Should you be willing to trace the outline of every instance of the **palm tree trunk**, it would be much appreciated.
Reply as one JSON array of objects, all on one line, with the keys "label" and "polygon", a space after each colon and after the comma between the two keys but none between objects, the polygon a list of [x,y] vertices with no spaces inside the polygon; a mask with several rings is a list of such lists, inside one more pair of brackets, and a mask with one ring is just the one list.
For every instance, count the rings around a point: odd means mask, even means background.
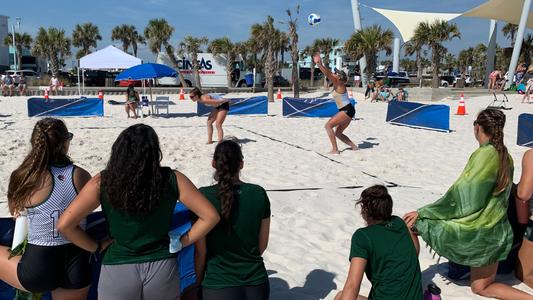
[{"label": "palm tree trunk", "polygon": [[292,61],[292,80],[291,78],[292,83],[293,95],[294,98],[299,98],[299,81],[298,62],[298,56],[297,51],[295,56],[293,52]]},{"label": "palm tree trunk", "polygon": [[193,53],[191,54],[192,62],[193,72],[196,84],[197,87],[201,89],[201,83],[199,74],[198,57],[197,53]]},{"label": "palm tree trunk", "polygon": [[438,88],[440,84],[439,83],[439,75],[438,77],[439,71],[439,58],[438,49],[435,47],[433,47],[432,50],[432,88]]},{"label": "palm tree trunk", "polygon": [[276,61],[274,58],[274,50],[273,50],[271,45],[269,45],[267,51],[265,67],[266,82],[267,88],[268,101],[270,102],[274,102],[273,78]]},{"label": "palm tree trunk", "polygon": [[227,57],[226,62],[227,62],[226,67],[227,83],[227,87],[230,88],[233,86],[231,78],[232,70],[234,62],[233,61],[231,58],[231,57],[230,53],[227,53],[226,56]]},{"label": "palm tree trunk", "polygon": [[419,51],[416,52],[416,56],[417,74],[417,79],[421,79],[422,77],[422,69],[421,52]]},{"label": "palm tree trunk", "polygon": [[310,82],[310,86],[313,87],[314,87],[314,78],[315,64],[312,57],[311,58],[311,62],[310,77],[311,75]]},{"label": "palm tree trunk", "polygon": [[166,53],[170,60],[174,66],[177,71],[178,69],[178,78],[182,87],[187,87],[187,83],[186,82],[179,66],[178,60],[176,58],[173,52],[173,49],[171,45],[167,43],[167,44],[164,45]]},{"label": "palm tree trunk", "polygon": [[51,58],[51,67],[52,75],[58,75],[59,65],[59,60],[57,56],[58,55],[52,55]]}]

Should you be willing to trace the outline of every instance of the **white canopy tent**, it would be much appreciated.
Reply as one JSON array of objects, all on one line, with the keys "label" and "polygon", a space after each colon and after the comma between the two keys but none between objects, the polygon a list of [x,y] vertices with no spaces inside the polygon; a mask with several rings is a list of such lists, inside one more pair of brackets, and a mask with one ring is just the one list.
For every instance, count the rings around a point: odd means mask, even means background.
[{"label": "white canopy tent", "polygon": [[[86,69],[94,70],[105,69],[127,69],[137,65],[142,64],[142,60],[123,51],[117,48],[112,45],[110,45],[100,50],[82,57],[79,61],[78,76],[78,87],[80,87],[80,69],[82,70],[82,74]],[[84,79],[83,81],[83,88],[84,86]]]}]

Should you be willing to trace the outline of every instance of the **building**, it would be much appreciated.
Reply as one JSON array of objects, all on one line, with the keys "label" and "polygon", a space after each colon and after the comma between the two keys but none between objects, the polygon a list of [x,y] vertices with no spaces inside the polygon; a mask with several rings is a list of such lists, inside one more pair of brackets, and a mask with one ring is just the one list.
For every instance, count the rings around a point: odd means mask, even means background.
[{"label": "building", "polygon": [[[23,47],[22,51],[21,62],[21,66],[16,66],[20,70],[33,70],[39,73],[47,72],[48,68],[47,67],[47,60],[41,57],[36,57],[31,54],[31,50]],[[14,65],[15,51],[14,47],[9,46],[9,69],[14,69],[15,67]]]},{"label": "building", "polygon": [[5,37],[8,36],[8,18],[9,17],[0,15],[0,71],[4,70],[9,69],[9,49],[7,45],[4,45],[3,40],[4,42]]}]

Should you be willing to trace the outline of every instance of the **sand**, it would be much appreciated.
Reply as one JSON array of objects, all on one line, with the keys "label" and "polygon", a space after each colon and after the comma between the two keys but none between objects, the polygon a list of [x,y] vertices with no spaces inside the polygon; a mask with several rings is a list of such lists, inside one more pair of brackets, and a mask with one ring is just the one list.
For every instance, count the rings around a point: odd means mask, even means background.
[{"label": "sand", "polygon": [[[458,101],[450,99],[440,102],[451,106],[451,134],[385,124],[387,104],[358,101],[356,120],[345,132],[362,148],[356,152],[347,150],[338,155],[329,155],[330,146],[324,129],[325,119],[297,118],[282,118],[280,102],[269,104],[269,116],[229,116],[224,126],[226,134],[237,137],[243,145],[245,167],[242,173],[243,180],[259,184],[266,188],[272,204],[272,224],[269,246],[264,256],[270,278],[272,299],[331,299],[343,286],[349,266],[348,258],[351,234],[365,224],[354,204],[362,189],[358,188],[341,188],[389,182],[399,186],[389,189],[394,199],[394,213],[399,216],[439,198],[459,175],[470,155],[479,146],[473,136],[472,122],[477,112],[491,103],[491,96],[466,99],[468,116],[454,116]],[[75,134],[69,152],[75,162],[93,174],[104,168],[113,142],[121,130],[132,124],[143,122],[154,127],[159,135],[164,157],[162,164],[181,170],[199,187],[213,183],[210,161],[215,145],[206,145],[205,117],[195,117],[196,105],[190,101],[179,101],[176,94],[170,98],[176,104],[170,107],[171,117],[127,119],[122,106],[105,104],[105,118],[64,118],[69,130]],[[27,151],[31,130],[37,119],[27,117],[26,97],[0,98],[0,215],[7,216],[5,204],[9,174],[22,160]],[[445,265],[437,266],[437,260],[422,246],[420,260],[423,273],[424,286],[433,281],[443,290],[443,299],[482,299],[471,294],[467,281],[451,283],[440,274],[446,271]],[[521,158],[526,149],[516,145],[518,115],[523,112],[533,112],[533,105],[521,104],[519,96],[513,94],[510,98],[513,109],[506,112],[508,119],[505,131],[505,141],[515,161],[515,183],[519,180],[521,169]],[[509,276],[499,278],[525,291],[533,291]],[[365,278],[361,291],[365,295],[371,287]],[[322,188],[317,190],[275,191],[279,189]],[[122,96],[110,96],[105,99],[123,100]],[[316,97],[324,92],[318,92],[304,96]],[[362,99],[361,95],[355,94],[356,99]]]}]

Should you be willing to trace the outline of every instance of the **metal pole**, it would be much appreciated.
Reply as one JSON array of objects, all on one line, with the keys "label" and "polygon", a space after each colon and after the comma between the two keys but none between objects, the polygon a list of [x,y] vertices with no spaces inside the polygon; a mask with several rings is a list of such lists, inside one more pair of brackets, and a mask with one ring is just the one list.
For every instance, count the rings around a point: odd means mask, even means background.
[{"label": "metal pole", "polygon": [[14,65],[14,70],[17,70],[17,64],[16,47],[15,30],[15,26],[13,23],[12,28],[13,45],[13,49]]},{"label": "metal pole", "polygon": [[[362,29],[360,14],[359,4],[359,0],[351,0],[352,11],[353,15],[354,27],[356,31]],[[368,80],[368,79],[365,71],[367,67],[367,63],[366,58],[364,55],[359,61],[361,76],[363,87],[367,86]],[[376,70],[371,70],[372,72]]]},{"label": "metal pole", "polygon": [[486,70],[484,80],[484,87],[488,89],[489,81],[489,77],[491,72],[495,70],[495,60],[496,50],[497,28],[497,20],[492,19],[490,22],[489,38],[488,43],[487,53]]},{"label": "metal pole", "polygon": [[400,38],[396,37],[397,38],[394,38],[393,61],[393,72],[399,73],[400,54]]},{"label": "metal pole", "polygon": [[514,47],[510,64],[508,72],[509,72],[508,80],[506,84],[506,88],[509,88],[513,80],[517,66],[519,58],[522,45],[528,17],[532,0],[525,0],[524,3],[517,34],[516,38],[516,42]]}]

